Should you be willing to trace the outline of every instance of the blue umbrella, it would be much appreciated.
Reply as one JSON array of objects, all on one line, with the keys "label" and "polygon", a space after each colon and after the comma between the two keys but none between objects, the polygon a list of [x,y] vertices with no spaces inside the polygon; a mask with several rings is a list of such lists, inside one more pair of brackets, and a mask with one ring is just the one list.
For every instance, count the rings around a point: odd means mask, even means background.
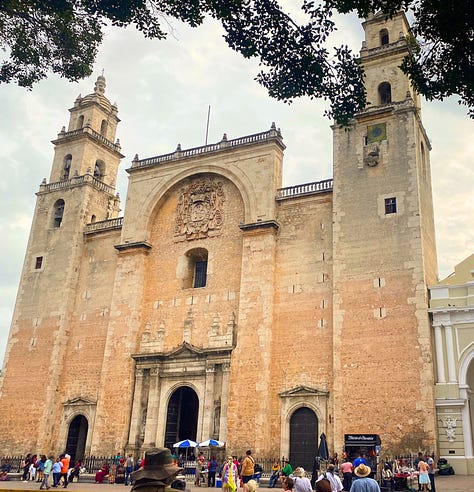
[{"label": "blue umbrella", "polygon": [[209,439],[200,443],[199,442],[199,447],[212,447],[210,446],[217,447],[224,447],[225,445],[225,443],[224,442],[212,439]]},{"label": "blue umbrella", "polygon": [[175,448],[187,448],[191,447],[194,448],[198,446],[198,443],[189,439],[186,439],[173,444],[174,449]]}]

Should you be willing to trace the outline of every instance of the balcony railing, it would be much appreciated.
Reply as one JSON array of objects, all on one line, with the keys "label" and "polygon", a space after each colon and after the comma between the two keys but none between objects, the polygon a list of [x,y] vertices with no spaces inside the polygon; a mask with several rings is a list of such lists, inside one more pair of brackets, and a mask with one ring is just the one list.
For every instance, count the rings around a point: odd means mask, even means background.
[{"label": "balcony railing", "polygon": [[58,140],[61,139],[68,138],[76,136],[83,134],[87,134],[91,136],[96,140],[99,141],[109,148],[120,153],[121,147],[118,143],[116,144],[112,142],[96,131],[92,129],[88,124],[82,128],[67,132],[63,132],[63,131],[58,134]]},{"label": "balcony railing", "polygon": [[90,234],[96,232],[109,230],[118,229],[122,227],[123,223],[123,217],[117,217],[119,218],[110,219],[87,224],[84,230],[84,234]]},{"label": "balcony railing", "polygon": [[80,186],[84,184],[89,184],[98,190],[107,192],[111,195],[115,195],[115,189],[92,176],[91,174],[87,174],[80,176],[75,176],[69,179],[61,181],[54,182],[49,184],[41,183],[39,193],[63,189]]},{"label": "balcony railing", "polygon": [[328,179],[322,181],[309,183],[287,187],[277,190],[276,199],[279,200],[306,195],[324,193],[333,191],[333,179]]},{"label": "balcony railing", "polygon": [[280,131],[272,124],[272,128],[268,131],[229,140],[224,136],[223,140],[217,143],[193,148],[189,149],[181,150],[179,146],[175,152],[141,160],[137,158],[132,162],[132,169],[141,167],[152,166],[178,159],[194,157],[200,155],[217,151],[228,148],[235,148],[241,146],[277,139],[283,146],[282,137]]}]

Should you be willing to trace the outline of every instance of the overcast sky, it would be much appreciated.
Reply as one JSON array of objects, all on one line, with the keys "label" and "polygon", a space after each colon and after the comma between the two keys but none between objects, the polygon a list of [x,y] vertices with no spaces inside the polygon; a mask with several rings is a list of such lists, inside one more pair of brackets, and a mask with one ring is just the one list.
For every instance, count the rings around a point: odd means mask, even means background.
[{"label": "overcast sky", "polygon": [[[125,205],[127,176],[125,171],[136,153],[142,158],[173,152],[179,142],[183,149],[203,145],[205,140],[208,105],[212,106],[208,143],[218,142],[225,131],[229,139],[268,130],[273,121],[281,129],[286,147],[283,174],[283,187],[332,177],[332,134],[329,120],[323,117],[324,103],[305,99],[289,105],[270,99],[254,79],[259,70],[257,62],[246,60],[230,50],[222,39],[222,29],[215,23],[207,22],[204,27],[193,30],[174,22],[174,33],[165,41],[146,40],[135,30],[112,29],[108,31],[97,60],[93,76],[74,85],[55,75],[38,84],[30,91],[14,86],[0,85],[0,161],[3,167],[0,177],[0,235],[2,242],[0,260],[0,364],[2,363],[39,184],[44,177],[49,178],[53,155],[52,141],[69,121],[69,112],[78,94],[86,95],[93,92],[95,81],[103,69],[107,84],[105,96],[117,104],[121,121],[117,133],[125,156],[119,170],[118,190]],[[433,147],[431,161],[440,278],[447,276],[461,260],[473,253],[474,236],[473,163],[474,150],[473,123],[454,99],[435,103],[423,102],[422,118]],[[347,17],[339,20],[340,30],[334,38],[335,43],[347,43],[358,53],[364,36],[360,21]]]}]

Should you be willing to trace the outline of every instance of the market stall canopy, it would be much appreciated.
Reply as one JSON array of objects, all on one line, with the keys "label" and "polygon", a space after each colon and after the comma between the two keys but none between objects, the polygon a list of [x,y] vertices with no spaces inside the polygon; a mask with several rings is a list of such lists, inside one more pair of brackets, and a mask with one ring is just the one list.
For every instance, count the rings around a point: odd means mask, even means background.
[{"label": "market stall canopy", "polygon": [[225,446],[225,442],[220,441],[212,439],[209,439],[205,441],[199,443],[199,447],[223,447]]},{"label": "market stall canopy", "polygon": [[175,448],[187,448],[191,447],[194,448],[198,446],[198,443],[189,439],[186,439],[173,444],[174,449]]}]

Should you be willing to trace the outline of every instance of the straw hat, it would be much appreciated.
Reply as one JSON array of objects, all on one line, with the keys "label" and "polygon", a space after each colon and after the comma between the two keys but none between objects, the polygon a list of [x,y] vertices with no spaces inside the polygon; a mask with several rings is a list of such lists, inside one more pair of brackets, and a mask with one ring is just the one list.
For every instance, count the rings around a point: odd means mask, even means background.
[{"label": "straw hat", "polygon": [[355,468],[354,473],[359,477],[364,478],[362,477],[367,477],[371,472],[371,468],[368,466],[362,463]]},{"label": "straw hat", "polygon": [[293,474],[294,476],[299,477],[305,477],[305,472],[304,468],[300,467],[298,467],[294,470]]}]

